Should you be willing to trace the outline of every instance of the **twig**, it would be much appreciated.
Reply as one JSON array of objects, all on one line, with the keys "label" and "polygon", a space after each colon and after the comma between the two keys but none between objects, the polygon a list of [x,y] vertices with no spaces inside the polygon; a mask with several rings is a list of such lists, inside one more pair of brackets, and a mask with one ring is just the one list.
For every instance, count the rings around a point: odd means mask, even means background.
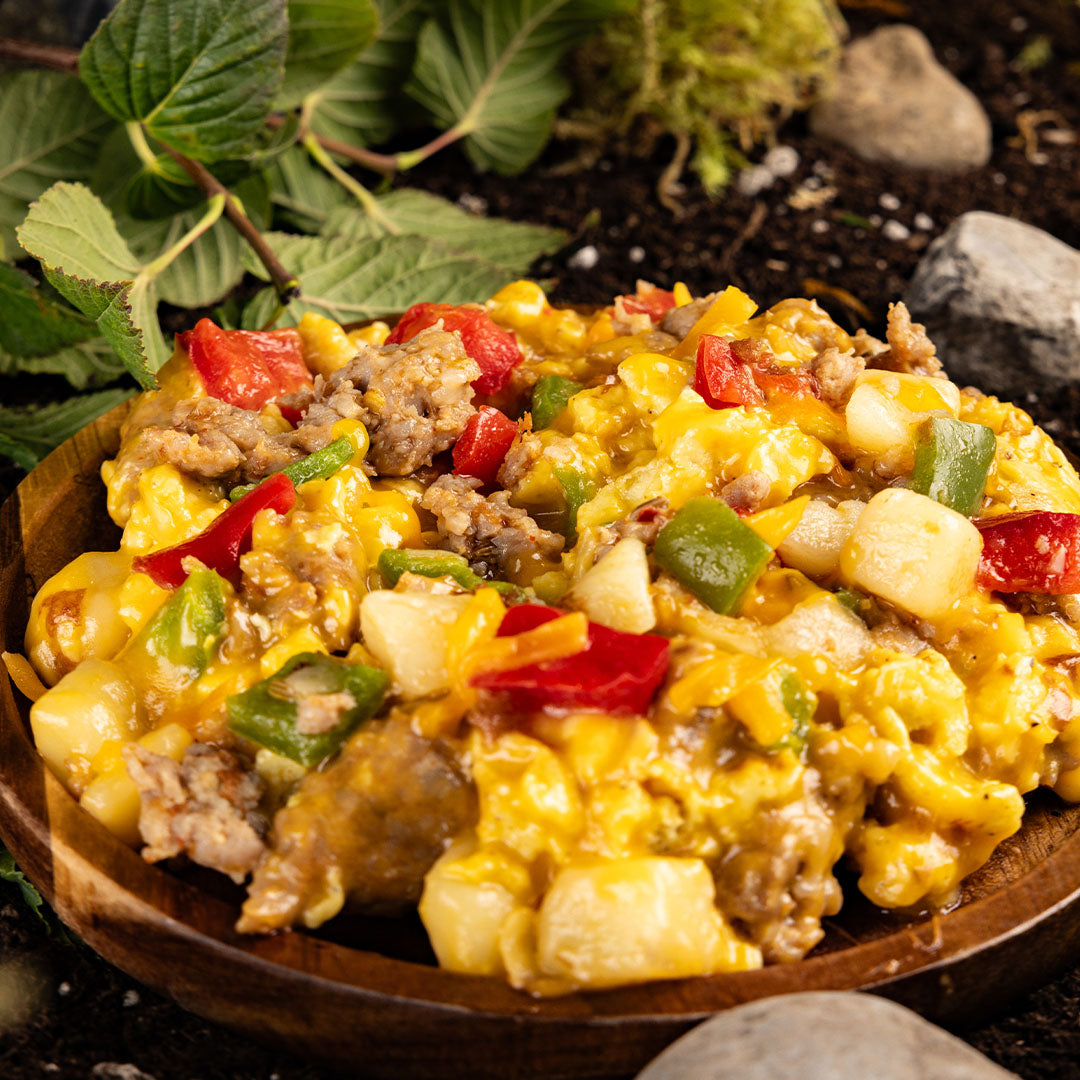
[{"label": "twig", "polygon": [[78,50],[5,37],[0,37],[0,58],[18,60],[39,66],[73,72],[77,70],[79,54]]},{"label": "twig", "polygon": [[252,248],[268,272],[281,303],[285,304],[298,295],[300,290],[299,280],[288,272],[277,258],[262,235],[245,213],[239,200],[230,192],[200,163],[186,157],[165,144],[165,149],[184,170],[208,199],[216,195],[225,195],[224,214]]},{"label": "twig", "polygon": [[724,252],[719,262],[720,271],[724,274],[728,273],[735,258],[746,243],[756,235],[768,216],[768,206],[763,200],[757,200],[746,224],[733,241]]}]

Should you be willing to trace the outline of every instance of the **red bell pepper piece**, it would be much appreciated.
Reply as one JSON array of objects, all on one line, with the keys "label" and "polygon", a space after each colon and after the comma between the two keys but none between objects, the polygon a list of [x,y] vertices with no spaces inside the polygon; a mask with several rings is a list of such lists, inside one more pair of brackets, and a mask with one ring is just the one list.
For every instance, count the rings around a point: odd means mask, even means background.
[{"label": "red bell pepper piece", "polygon": [[676,306],[675,298],[673,292],[657,288],[643,289],[639,286],[637,293],[633,295],[624,295],[620,297],[624,311],[628,314],[648,314],[654,323],[659,321],[668,310]]},{"label": "red bell pepper piece", "polygon": [[311,383],[311,375],[304,361],[300,335],[296,329],[261,332],[221,329],[208,318],[202,318],[192,330],[177,335],[179,342],[186,350],[209,395],[241,408],[257,410],[272,399],[295,391]]},{"label": "red bell pepper piece", "polygon": [[452,454],[455,474],[476,477],[486,484],[493,484],[500,467],[517,434],[517,425],[496,408],[484,405],[468,421],[462,434],[453,447]]},{"label": "red bell pepper piece", "polygon": [[137,556],[133,561],[133,571],[148,574],[158,585],[167,588],[178,588],[187,579],[188,571],[181,565],[185,557],[192,556],[224,577],[233,577],[237,571],[241,554],[249,547],[255,515],[262,509],[269,508],[281,514],[288,512],[296,502],[295,488],[290,478],[283,471],[272,475],[226,509],[203,531],[187,541],[146,555]]},{"label": "red bell pepper piece", "polygon": [[[590,621],[588,628],[588,645],[584,651],[562,659],[527,665],[510,671],[483,673],[471,679],[471,686],[506,693],[515,710],[525,712],[539,711],[545,708],[568,709],[591,709],[615,714],[644,715],[668,668],[669,641],[660,635],[623,633]],[[497,636],[508,636],[528,631],[563,614],[560,610],[537,604],[521,604],[507,610]]]},{"label": "red bell pepper piece", "polygon": [[978,583],[985,588],[1002,592],[1023,592],[1053,595],[1080,593],[1080,515],[1061,512],[1034,511],[996,517],[974,522],[982,536],[984,545],[977,576]]},{"label": "red bell pepper piece", "polygon": [[414,305],[405,312],[386,340],[386,344],[400,344],[412,339],[420,331],[434,325],[441,318],[446,331],[460,332],[465,353],[481,367],[481,374],[472,384],[477,393],[492,394],[505,387],[514,368],[521,363],[523,357],[514,335],[497,326],[483,308],[424,302]]},{"label": "red bell pepper piece", "polygon": [[733,352],[731,344],[725,339],[716,335],[702,334],[699,340],[696,358],[694,390],[701,395],[710,407],[716,409],[733,407],[742,405],[751,406],[764,404],[765,396],[754,380],[752,368],[738,359]]},{"label": "red bell pepper piece", "polygon": [[278,406],[283,418],[295,428],[300,422],[307,410],[288,405],[280,404]]}]

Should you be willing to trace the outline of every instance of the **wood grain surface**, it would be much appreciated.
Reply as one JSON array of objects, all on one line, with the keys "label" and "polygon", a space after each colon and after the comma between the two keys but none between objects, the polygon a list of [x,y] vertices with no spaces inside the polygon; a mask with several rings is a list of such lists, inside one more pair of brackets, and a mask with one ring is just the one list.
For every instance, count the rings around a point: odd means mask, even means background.
[{"label": "wood grain surface", "polygon": [[[1080,959],[1080,812],[1045,794],[1031,798],[1025,824],[966,885],[962,905],[947,914],[899,917],[874,910],[850,889],[843,915],[828,921],[826,940],[806,960],[750,972],[535,1000],[497,980],[457,975],[432,967],[414,921],[348,920],[319,934],[293,932],[258,940],[233,932],[239,893],[205,875],[176,873],[147,863],[86,814],[45,767],[29,739],[28,707],[0,667],[0,837],[68,926],[110,961],[193,1011],[298,1053],[375,1078],[628,1077],[680,1033],[711,1012],[765,996],[809,989],[867,988],[904,1002],[939,1022],[970,1020]],[[97,466],[116,449],[123,405],[65,443],[30,474],[0,511],[0,649],[21,651],[30,599],[50,575],[81,551],[115,549],[119,534],[106,515]]]}]

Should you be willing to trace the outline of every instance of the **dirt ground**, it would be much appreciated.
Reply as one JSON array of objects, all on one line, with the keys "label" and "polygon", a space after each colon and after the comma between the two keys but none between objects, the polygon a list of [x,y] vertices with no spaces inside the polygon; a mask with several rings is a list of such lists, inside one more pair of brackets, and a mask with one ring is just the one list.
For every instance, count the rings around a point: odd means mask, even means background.
[{"label": "dirt ground", "polygon": [[[869,164],[810,135],[804,117],[794,117],[781,129],[777,140],[799,152],[799,169],[755,200],[733,192],[711,201],[688,176],[679,217],[658,204],[654,188],[672,147],[661,145],[651,161],[611,155],[587,171],[564,177],[548,173],[569,154],[565,146],[551,149],[537,168],[521,178],[477,177],[457,156],[438,157],[407,179],[453,199],[482,200],[490,213],[561,225],[576,236],[571,250],[535,269],[553,282],[556,301],[595,302],[629,290],[639,275],[667,287],[680,279],[699,292],[734,282],[765,305],[789,295],[815,294],[843,322],[881,328],[888,303],[900,296],[925,246],[965,210],[982,209],[1019,217],[1080,247],[1080,141],[1025,140],[1020,133],[1035,117],[1038,129],[1080,132],[1080,9],[1073,0],[965,0],[933,4],[862,0],[844,8],[855,35],[897,18],[923,28],[941,61],[980,97],[993,122],[994,152],[988,167],[960,178],[907,172]],[[49,1076],[109,1080],[320,1080],[329,1074],[235,1037],[147,991],[80,946],[63,943],[20,901],[17,889],[0,881],[0,1007],[10,966],[17,962],[37,995],[26,998],[26,1022],[0,1034],[0,1075],[16,1080]],[[1002,1065],[1031,1080],[1080,1079],[1080,974],[1077,968],[963,1036]],[[1042,400],[1036,391],[1022,404],[1071,449],[1080,454],[1079,390]],[[1051,58],[1035,70],[1021,70],[1015,63],[1025,45],[1042,34],[1051,40]],[[847,291],[870,315],[821,290],[821,284]],[[18,472],[0,465],[0,497],[16,482]],[[0,0],[0,25],[5,23],[16,5]],[[819,193],[835,187],[830,200]]]}]

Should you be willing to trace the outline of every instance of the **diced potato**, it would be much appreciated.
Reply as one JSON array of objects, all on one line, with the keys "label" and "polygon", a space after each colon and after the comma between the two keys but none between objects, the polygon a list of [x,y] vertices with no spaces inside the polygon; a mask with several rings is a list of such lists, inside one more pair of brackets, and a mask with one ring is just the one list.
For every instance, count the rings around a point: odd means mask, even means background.
[{"label": "diced potato", "polygon": [[959,388],[949,380],[879,369],[866,369],[857,376],[856,388],[867,385],[880,389],[911,412],[927,412],[946,409],[955,419],[959,417],[961,398]]},{"label": "diced potato", "polygon": [[556,877],[540,907],[537,930],[537,951],[540,970],[545,974],[566,977],[578,985],[593,988],[657,979],[671,979],[760,967],[760,951],[739,941],[714,906],[714,880],[702,860],[646,856],[562,869]]},{"label": "diced potato", "polygon": [[848,439],[855,450],[876,455],[893,455],[909,450],[913,445],[917,426],[924,417],[911,411],[878,386],[867,384],[855,388],[847,404],[845,412]]},{"label": "diced potato", "polygon": [[469,604],[472,596],[402,593],[379,590],[364,596],[360,611],[363,640],[370,651],[390,672],[406,697],[421,697],[449,690],[451,677],[447,667],[447,651],[451,628]]},{"label": "diced potato", "polygon": [[879,492],[868,504],[841,553],[840,574],[849,584],[889,601],[920,618],[934,619],[950,609],[955,601],[972,589],[983,543],[977,528],[964,516],[923,495],[904,489],[893,488]]},{"label": "diced potato", "polygon": [[656,615],[650,591],[650,576],[646,548],[640,539],[626,537],[617,542],[574,586],[567,599],[568,605],[585,612],[589,619],[617,630],[632,633],[646,633],[656,625]]},{"label": "diced potato", "polygon": [[854,500],[842,502],[835,508],[820,500],[811,500],[806,506],[796,528],[778,544],[777,551],[785,565],[795,568],[812,577],[823,577],[835,572],[839,564],[840,553],[865,507],[864,503]]},{"label": "diced potato", "polygon": [[34,703],[30,712],[31,726],[37,747],[53,772],[70,788],[74,778],[71,759],[92,759],[107,739],[128,741],[142,735],[144,724],[134,686],[118,666],[105,660],[88,659],[68,674],[51,690]]},{"label": "diced potato", "polygon": [[27,655],[46,684],[55,685],[62,676],[88,657],[111,659],[121,650],[129,635],[129,627],[118,615],[116,597],[130,570],[130,557],[118,552],[87,552],[80,555],[46,582],[33,601],[25,639]]},{"label": "diced potato", "polygon": [[791,657],[807,654],[824,656],[843,670],[853,667],[861,661],[873,644],[865,624],[830,594],[823,594],[801,603],[788,615],[763,630],[768,650],[776,656]]}]

